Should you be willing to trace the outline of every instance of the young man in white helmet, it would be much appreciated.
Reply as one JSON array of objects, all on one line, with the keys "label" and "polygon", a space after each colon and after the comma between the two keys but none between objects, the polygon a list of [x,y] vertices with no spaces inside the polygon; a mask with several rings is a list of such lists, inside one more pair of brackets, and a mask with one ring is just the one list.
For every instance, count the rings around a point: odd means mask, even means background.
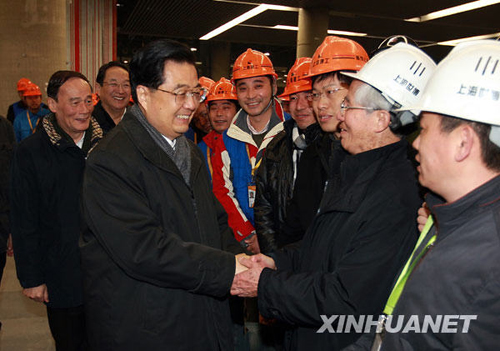
[{"label": "young man in white helmet", "polygon": [[404,122],[394,108],[416,103],[435,65],[427,55],[415,47],[405,44],[398,44],[374,57],[357,73],[344,73],[354,78],[337,116],[340,121],[342,147],[349,153],[343,160],[334,156],[333,176],[327,183],[318,213],[303,239],[302,247],[297,251],[276,252],[272,258],[262,255],[241,262],[251,268],[248,272],[235,276],[231,293],[243,296],[258,295],[259,309],[263,317],[273,317],[293,325],[293,330],[285,341],[287,349],[338,350],[356,341],[361,334],[336,332],[330,333],[323,328],[327,317],[343,315],[358,318],[362,315],[380,315],[396,274],[410,253],[417,236],[415,217],[421,202],[412,164],[408,157],[408,143],[391,129]]},{"label": "young man in white helmet", "polygon": [[[387,317],[384,334],[377,333],[371,350],[495,350],[500,344],[500,240],[500,196],[500,42],[484,40],[462,44],[454,48],[438,66],[424,91],[422,100],[412,107],[421,111],[421,133],[413,144],[418,153],[416,159],[420,164],[418,168],[420,183],[432,191],[426,199],[431,214],[414,251],[398,278],[384,310]],[[349,350],[364,349],[360,346]],[[401,328],[394,327],[401,322]]]}]

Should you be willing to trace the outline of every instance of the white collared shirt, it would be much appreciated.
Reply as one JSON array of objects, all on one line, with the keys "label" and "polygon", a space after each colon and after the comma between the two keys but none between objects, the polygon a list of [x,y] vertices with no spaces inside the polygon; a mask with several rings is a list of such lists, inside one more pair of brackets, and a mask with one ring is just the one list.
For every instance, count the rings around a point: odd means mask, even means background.
[{"label": "white collared shirt", "polygon": [[171,140],[167,137],[162,134],[162,136],[169,144],[172,148],[173,149],[175,150],[176,140],[177,139]]},{"label": "white collared shirt", "polygon": [[81,138],[76,144],[76,146],[78,146],[81,150],[83,147],[83,145],[86,132],[84,132]]}]

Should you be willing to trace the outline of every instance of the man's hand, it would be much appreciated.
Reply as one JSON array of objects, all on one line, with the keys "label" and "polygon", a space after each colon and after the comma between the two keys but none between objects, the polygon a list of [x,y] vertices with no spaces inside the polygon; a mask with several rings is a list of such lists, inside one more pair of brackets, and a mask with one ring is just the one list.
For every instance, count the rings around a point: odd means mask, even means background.
[{"label": "man's hand", "polygon": [[261,273],[264,268],[270,268],[275,267],[274,261],[272,258],[259,254],[259,255],[248,257],[243,257],[239,258],[240,263],[249,269],[235,276],[231,289],[231,294],[240,296],[241,297],[253,297],[257,296],[258,290],[258,285]]},{"label": "man's hand", "polygon": [[270,257],[263,254],[255,254],[257,255],[249,256],[248,256],[252,262],[260,263],[261,264],[265,266],[263,267],[269,268],[275,270],[277,269],[275,263],[275,261]]},{"label": "man's hand", "polygon": [[255,234],[249,238],[244,240],[247,251],[253,254],[257,254],[260,253],[260,247],[258,241],[257,235]]},{"label": "man's hand", "polygon": [[419,231],[422,232],[423,229],[426,223],[428,218],[430,215],[430,211],[425,201],[420,209],[419,207],[417,221]]},{"label": "man's hand", "polygon": [[235,271],[235,275],[247,270],[248,268],[240,263],[239,259],[245,257],[250,257],[243,253],[236,255],[235,258],[236,267]]},{"label": "man's hand", "polygon": [[41,285],[36,287],[28,288],[23,289],[23,294],[29,298],[37,302],[43,303],[44,302],[49,302],[49,296],[47,286],[44,284]]}]

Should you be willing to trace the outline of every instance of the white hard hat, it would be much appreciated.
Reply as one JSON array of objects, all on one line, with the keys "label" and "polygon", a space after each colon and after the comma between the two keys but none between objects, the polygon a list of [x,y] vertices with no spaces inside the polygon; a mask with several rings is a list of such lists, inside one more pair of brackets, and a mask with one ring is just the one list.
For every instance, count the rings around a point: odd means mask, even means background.
[{"label": "white hard hat", "polygon": [[459,44],[441,61],[429,82],[420,101],[416,106],[419,110],[447,115],[473,121],[482,122],[493,126],[490,136],[490,140],[500,146],[500,127],[495,127],[500,125],[500,42],[492,40],[479,40]]},{"label": "white hard hat", "polygon": [[[406,43],[401,42],[377,54],[357,73],[345,72],[341,73],[354,78],[370,85],[380,91],[385,98],[394,105],[395,112],[402,107],[413,106],[417,104],[428,81],[435,69],[436,64],[426,53],[414,46]],[[405,110],[398,116],[402,126],[414,122],[420,111],[409,110]]]}]

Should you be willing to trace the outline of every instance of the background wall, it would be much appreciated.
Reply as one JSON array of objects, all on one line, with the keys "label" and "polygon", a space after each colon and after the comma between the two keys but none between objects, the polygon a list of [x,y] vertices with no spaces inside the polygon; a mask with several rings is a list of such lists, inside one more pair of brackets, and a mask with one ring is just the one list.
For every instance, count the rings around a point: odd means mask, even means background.
[{"label": "background wall", "polygon": [[45,87],[50,75],[58,69],[69,69],[69,63],[67,59],[66,49],[68,32],[67,33],[66,0],[0,0],[0,115],[6,117],[8,105],[19,100],[17,93],[16,83],[22,77],[28,78],[42,89],[43,101],[46,101]]},{"label": "background wall", "polygon": [[15,83],[22,77],[28,78],[42,88],[43,102],[47,102],[46,89],[49,78],[55,71],[69,69],[79,71],[85,75],[93,85],[99,66],[116,58],[116,0],[0,0],[0,115],[6,116],[8,105],[19,100]]}]

